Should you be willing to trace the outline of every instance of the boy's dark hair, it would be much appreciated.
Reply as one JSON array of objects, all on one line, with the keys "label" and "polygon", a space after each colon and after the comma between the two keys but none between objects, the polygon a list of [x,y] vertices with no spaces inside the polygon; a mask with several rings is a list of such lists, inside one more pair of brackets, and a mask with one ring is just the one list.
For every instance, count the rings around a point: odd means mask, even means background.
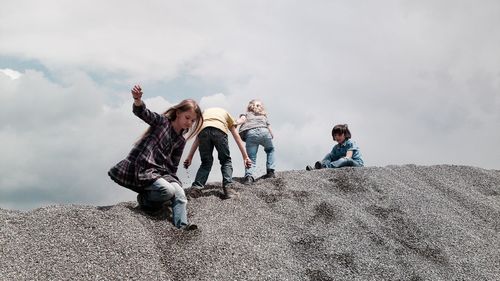
[{"label": "boy's dark hair", "polygon": [[340,125],[335,125],[332,130],[332,137],[336,134],[344,134],[346,140],[351,138],[351,134],[348,128],[348,125],[346,124],[338,124]]}]

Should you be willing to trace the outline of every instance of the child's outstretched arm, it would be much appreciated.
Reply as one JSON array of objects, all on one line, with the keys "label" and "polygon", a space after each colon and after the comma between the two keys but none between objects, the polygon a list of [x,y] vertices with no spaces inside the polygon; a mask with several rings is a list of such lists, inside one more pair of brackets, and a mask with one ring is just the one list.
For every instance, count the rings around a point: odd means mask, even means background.
[{"label": "child's outstretched arm", "polygon": [[135,85],[132,89],[131,91],[134,101],[133,113],[145,122],[152,126],[153,126],[161,122],[165,119],[165,116],[151,111],[147,109],[143,101],[142,100],[142,96],[143,94],[142,89],[139,85]]},{"label": "child's outstretched arm", "polygon": [[186,168],[186,169],[191,165],[192,159],[195,153],[199,146],[199,141],[198,136],[197,136],[194,141],[192,145],[189,153],[187,157],[184,162],[184,168]]},{"label": "child's outstretched arm", "polygon": [[234,127],[230,127],[231,135],[232,133],[233,137],[235,140],[242,155],[244,162],[245,167],[250,168],[252,164],[252,162],[249,158],[242,140],[241,139],[241,138],[236,130],[237,129],[233,126]]}]

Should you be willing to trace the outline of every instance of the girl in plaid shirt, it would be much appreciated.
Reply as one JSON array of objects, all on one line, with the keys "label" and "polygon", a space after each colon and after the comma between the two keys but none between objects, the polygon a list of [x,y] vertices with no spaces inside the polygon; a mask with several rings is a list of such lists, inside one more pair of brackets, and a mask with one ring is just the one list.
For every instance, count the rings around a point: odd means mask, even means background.
[{"label": "girl in plaid shirt", "polygon": [[132,90],[132,95],[134,99],[133,108],[133,113],[138,117],[150,125],[150,127],[132,149],[127,157],[109,170],[108,175],[117,183],[138,193],[137,199],[140,207],[148,213],[152,214],[162,210],[165,203],[170,202],[172,209],[173,223],[178,228],[189,230],[198,228],[193,224],[188,224],[186,207],[187,201],[186,196],[176,173],[186,142],[198,132],[203,123],[202,111],[194,100],[187,99],[172,107],[162,114],[155,113],[147,109],[141,98],[143,93],[140,86],[136,85]]}]

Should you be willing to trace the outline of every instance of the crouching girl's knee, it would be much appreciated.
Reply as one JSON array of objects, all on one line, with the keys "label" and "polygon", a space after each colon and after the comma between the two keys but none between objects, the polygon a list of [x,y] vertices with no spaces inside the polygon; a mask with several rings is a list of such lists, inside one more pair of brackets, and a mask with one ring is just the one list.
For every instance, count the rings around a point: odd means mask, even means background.
[{"label": "crouching girl's knee", "polygon": [[175,200],[180,201],[178,202],[186,203],[187,201],[187,197],[186,197],[184,189],[178,184],[176,183],[172,183],[173,189],[174,187],[174,192]]}]

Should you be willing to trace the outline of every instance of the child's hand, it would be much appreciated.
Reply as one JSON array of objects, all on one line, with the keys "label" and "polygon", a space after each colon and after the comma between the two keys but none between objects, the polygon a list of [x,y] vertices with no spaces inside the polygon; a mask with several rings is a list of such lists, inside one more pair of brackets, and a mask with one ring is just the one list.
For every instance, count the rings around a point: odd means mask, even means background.
[{"label": "child's hand", "polygon": [[248,158],[248,157],[244,159],[244,163],[246,168],[250,168],[252,166],[252,162],[250,158]]},{"label": "child's hand", "polygon": [[140,100],[142,96],[142,90],[140,86],[139,85],[135,85],[131,91],[132,93],[132,97],[133,95],[134,100]]},{"label": "child's hand", "polygon": [[184,161],[184,168],[187,169],[191,164],[192,159],[188,158]]}]

